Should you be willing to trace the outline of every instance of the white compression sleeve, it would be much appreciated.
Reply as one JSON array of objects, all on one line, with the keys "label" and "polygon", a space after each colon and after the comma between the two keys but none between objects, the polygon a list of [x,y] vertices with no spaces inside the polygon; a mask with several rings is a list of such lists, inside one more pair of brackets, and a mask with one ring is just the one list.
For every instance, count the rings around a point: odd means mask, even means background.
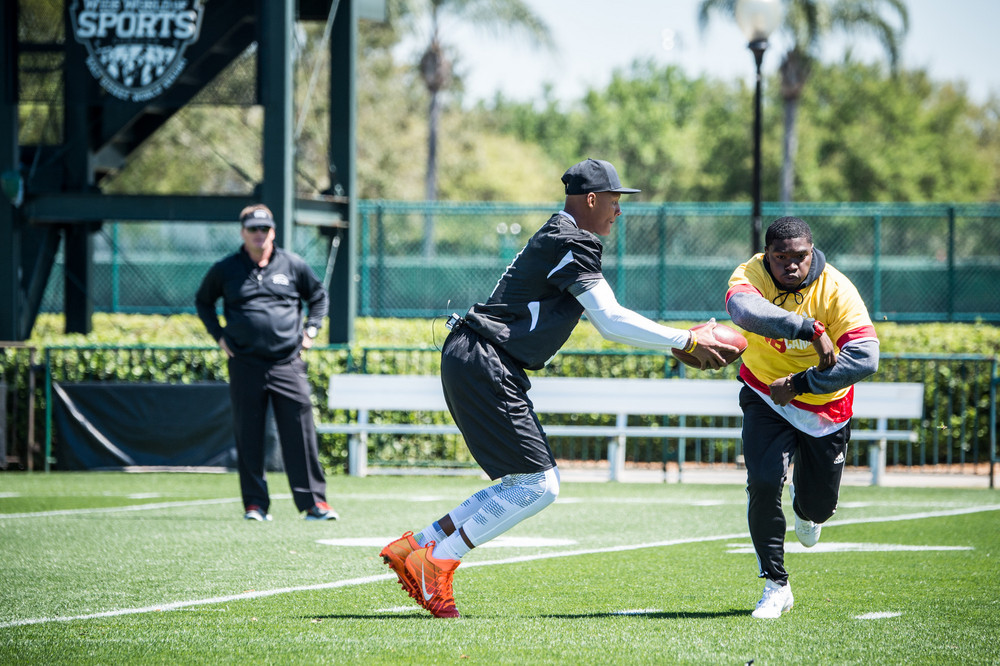
[{"label": "white compression sleeve", "polygon": [[540,511],[552,503],[558,497],[560,481],[558,468],[553,468],[544,472],[527,474],[511,474],[502,478],[500,491],[463,525],[466,534],[472,543],[478,546],[507,531],[515,525]]},{"label": "white compression sleeve", "polygon": [[502,534],[527,518],[534,515],[552,503],[558,497],[560,480],[558,468],[553,468],[544,472],[525,474],[511,474],[503,477],[499,486],[499,491],[487,498],[476,513],[467,518],[460,531],[456,531],[435,547],[433,556],[448,559],[459,559],[470,550],[462,536],[462,531],[473,545],[479,546]]},{"label": "white compression sleeve", "polygon": [[593,287],[575,297],[583,306],[589,319],[605,339],[642,348],[665,351],[674,348],[684,348],[689,340],[689,331],[663,326],[619,304],[611,288],[605,280],[601,278]]},{"label": "white compression sleeve", "polygon": [[456,529],[461,527],[487,503],[502,491],[503,487],[501,481],[495,484],[474,494],[456,508],[449,512],[449,514]]}]

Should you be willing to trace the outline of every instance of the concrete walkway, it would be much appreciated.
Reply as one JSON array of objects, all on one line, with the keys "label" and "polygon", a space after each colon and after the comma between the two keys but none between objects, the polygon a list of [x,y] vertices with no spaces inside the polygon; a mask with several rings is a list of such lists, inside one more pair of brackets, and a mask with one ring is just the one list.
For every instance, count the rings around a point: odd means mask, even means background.
[{"label": "concrete walkway", "polygon": [[[630,468],[627,464],[620,481],[624,483],[676,483],[707,484],[732,484],[743,485],[746,481],[746,470],[733,466],[686,466],[680,474],[676,465],[669,466],[665,474],[661,469]],[[913,471],[909,472],[887,471],[883,476],[881,485],[888,487],[941,487],[990,489],[990,480],[988,474],[950,473]],[[561,479],[566,482],[609,482],[609,471],[607,465],[581,467],[566,463],[559,466]],[[843,485],[856,486],[872,485],[872,474],[867,468],[845,470]],[[1000,487],[1000,469],[995,471],[994,488]]]}]

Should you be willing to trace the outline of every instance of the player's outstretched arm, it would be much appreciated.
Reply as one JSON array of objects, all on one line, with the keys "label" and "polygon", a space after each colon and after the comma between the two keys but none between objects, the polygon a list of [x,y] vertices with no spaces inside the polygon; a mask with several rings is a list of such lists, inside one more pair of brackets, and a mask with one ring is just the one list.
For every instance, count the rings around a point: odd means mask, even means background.
[{"label": "player's outstretched arm", "polygon": [[[588,318],[605,339],[637,347],[661,351],[688,347],[690,340],[690,331],[661,325],[619,304],[607,282],[602,279],[588,283],[586,291],[574,294],[584,308]],[[705,368],[716,369],[725,365],[723,352],[737,352],[734,348],[707,337],[699,341],[694,353],[704,364]]]}]

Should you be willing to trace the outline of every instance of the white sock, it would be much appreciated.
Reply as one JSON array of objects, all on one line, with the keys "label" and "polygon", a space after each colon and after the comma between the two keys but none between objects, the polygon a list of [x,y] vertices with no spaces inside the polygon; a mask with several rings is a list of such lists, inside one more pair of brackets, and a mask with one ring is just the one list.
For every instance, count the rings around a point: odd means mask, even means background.
[{"label": "white sock", "polygon": [[457,529],[456,532],[436,544],[432,552],[433,557],[437,559],[460,559],[471,550]]},{"label": "white sock", "polygon": [[421,547],[425,546],[431,541],[442,542],[447,536],[437,528],[438,524],[436,521],[425,528],[418,533],[414,535],[414,538]]}]

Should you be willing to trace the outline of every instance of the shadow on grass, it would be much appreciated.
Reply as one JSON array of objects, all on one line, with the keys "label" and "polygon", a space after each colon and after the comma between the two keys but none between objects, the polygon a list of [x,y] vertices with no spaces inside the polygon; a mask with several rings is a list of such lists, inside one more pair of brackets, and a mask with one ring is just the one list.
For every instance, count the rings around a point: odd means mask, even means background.
[{"label": "shadow on grass", "polygon": [[[731,609],[727,611],[706,612],[670,611],[605,612],[570,614],[543,614],[534,617],[550,619],[593,619],[632,616],[653,619],[671,619],[675,620],[694,619],[712,619],[716,618],[750,616],[751,610],[745,609]],[[332,620],[371,620],[418,619],[435,620],[439,619],[426,612],[416,608],[411,611],[384,613],[353,613],[299,616],[299,619],[315,621]],[[462,614],[464,618],[469,619],[475,616]]]},{"label": "shadow on grass", "polygon": [[731,609],[727,611],[701,612],[678,611],[674,612],[668,611],[607,612],[595,613],[567,614],[549,614],[538,616],[543,618],[566,619],[590,619],[612,617],[638,617],[658,619],[709,619],[714,618],[748,616],[753,611],[746,609]]},{"label": "shadow on grass", "polygon": [[420,609],[415,609],[412,611],[392,612],[378,613],[351,613],[319,615],[299,616],[298,619],[314,621],[335,620],[377,620],[412,619],[423,619],[434,620],[439,619]]}]

